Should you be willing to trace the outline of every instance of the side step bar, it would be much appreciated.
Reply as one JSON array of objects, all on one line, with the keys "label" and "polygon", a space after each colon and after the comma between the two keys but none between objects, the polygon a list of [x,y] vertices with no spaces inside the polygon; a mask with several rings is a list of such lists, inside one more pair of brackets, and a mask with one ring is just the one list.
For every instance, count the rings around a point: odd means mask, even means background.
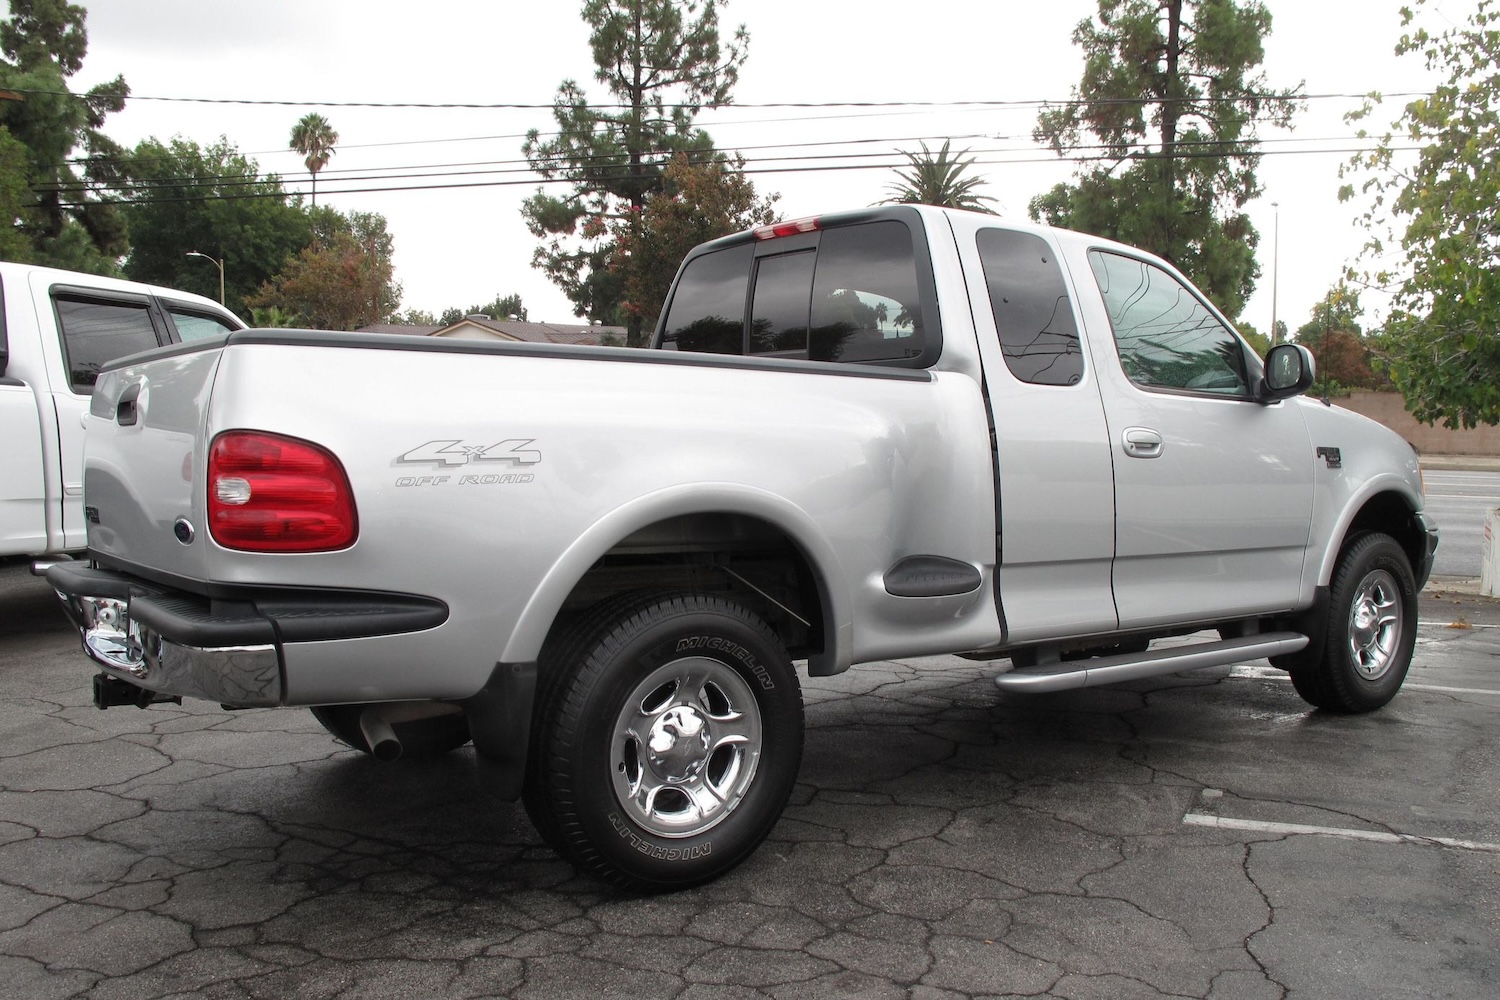
[{"label": "side step bar", "polygon": [[1297,632],[1273,632],[1204,643],[1176,646],[1137,653],[1107,656],[1067,663],[1052,663],[1003,673],[994,679],[998,687],[1006,691],[1029,693],[1047,693],[1092,687],[1296,652],[1308,646],[1309,637]]}]

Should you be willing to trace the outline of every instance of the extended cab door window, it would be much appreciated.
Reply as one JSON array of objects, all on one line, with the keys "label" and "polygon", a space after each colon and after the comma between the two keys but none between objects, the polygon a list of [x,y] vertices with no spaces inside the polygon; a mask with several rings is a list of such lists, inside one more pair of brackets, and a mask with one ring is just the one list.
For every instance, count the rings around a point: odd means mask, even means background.
[{"label": "extended cab door window", "polygon": [[1109,314],[1123,370],[1130,380],[1142,388],[1247,397],[1251,391],[1244,346],[1237,335],[1224,326],[1190,289],[1165,270],[1147,262],[1119,254],[1095,250],[1089,252],[1089,260]]},{"label": "extended cab door window", "polygon": [[1040,385],[1075,385],[1081,380],[1084,368],[1078,330],[1061,270],[1048,244],[1035,234],[988,227],[975,235],[1004,360],[1011,373],[1023,382]]},{"label": "extended cab door window", "polygon": [[159,346],[161,339],[152,317],[148,299],[124,297],[96,298],[60,293],[54,295],[54,305],[66,360],[70,386],[75,393],[91,394],[100,369],[105,365],[124,356]]}]

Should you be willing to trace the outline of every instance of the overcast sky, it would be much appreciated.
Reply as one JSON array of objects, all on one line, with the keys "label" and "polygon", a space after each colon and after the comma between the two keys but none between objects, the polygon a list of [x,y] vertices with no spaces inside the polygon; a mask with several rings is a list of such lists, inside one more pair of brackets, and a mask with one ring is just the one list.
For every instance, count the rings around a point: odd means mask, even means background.
[{"label": "overcast sky", "polygon": [[[309,110],[324,113],[341,137],[337,153],[319,177],[319,199],[340,209],[381,212],[393,232],[404,306],[438,312],[518,292],[534,320],[572,322],[571,303],[529,264],[535,241],[522,224],[518,204],[536,187],[519,160],[524,131],[551,127],[549,105],[561,80],[574,77],[600,102],[608,96],[593,79],[586,30],[573,0],[427,0],[419,4],[372,0],[79,0],[88,9],[89,55],[76,83],[84,87],[122,72],[137,98],[205,98],[294,104],[190,103],[137,99],[107,121],[106,133],[123,144],[178,135],[206,145],[223,135],[294,189],[306,190],[307,170],[286,144],[293,123]],[[726,29],[743,22],[750,33],[749,57],[734,93],[738,108],[707,112],[699,120],[722,149],[745,151],[759,193],[778,193],[785,218],[863,206],[887,197],[894,151],[953,137],[955,148],[970,148],[1003,214],[1023,219],[1030,197],[1071,176],[1072,169],[1029,143],[1038,101],[1067,99],[1082,68],[1070,31],[1097,8],[1093,0],[931,0],[894,9],[862,0],[732,0],[721,16]],[[1273,263],[1278,277],[1277,316],[1295,330],[1360,250],[1355,208],[1337,201],[1338,169],[1355,139],[1341,117],[1360,102],[1351,97],[1313,98],[1292,132],[1264,131],[1267,153],[1258,172],[1266,193],[1247,208],[1261,234],[1262,281],[1242,316],[1264,332],[1271,322]],[[1433,79],[1414,57],[1395,58],[1400,0],[1266,0],[1274,20],[1264,67],[1274,87],[1302,85],[1310,96],[1429,90]],[[789,103],[1018,101],[1017,106],[834,108],[754,107]],[[352,108],[317,102],[524,104],[531,109]],[[1441,0],[1429,24],[1462,23],[1474,0]],[[1404,99],[1389,98],[1374,120],[1382,127],[1395,117]],[[864,169],[807,170],[832,164],[877,163]],[[1279,203],[1279,241],[1273,240],[1273,202]]]}]

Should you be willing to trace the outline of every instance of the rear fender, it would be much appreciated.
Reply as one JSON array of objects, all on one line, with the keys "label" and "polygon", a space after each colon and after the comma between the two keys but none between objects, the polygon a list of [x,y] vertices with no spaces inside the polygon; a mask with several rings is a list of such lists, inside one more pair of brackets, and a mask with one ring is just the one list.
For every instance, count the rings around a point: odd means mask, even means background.
[{"label": "rear fender", "polygon": [[785,532],[801,548],[819,577],[827,647],[809,661],[809,670],[817,676],[846,670],[852,660],[852,614],[845,573],[835,552],[808,513],[784,498],[758,488],[728,483],[678,485],[638,497],[597,520],[576,539],[551,566],[523,610],[501,654],[502,663],[536,662],[545,640],[567,598],[592,566],[626,537],[654,523],[680,516],[707,513],[730,513],[758,518]]}]

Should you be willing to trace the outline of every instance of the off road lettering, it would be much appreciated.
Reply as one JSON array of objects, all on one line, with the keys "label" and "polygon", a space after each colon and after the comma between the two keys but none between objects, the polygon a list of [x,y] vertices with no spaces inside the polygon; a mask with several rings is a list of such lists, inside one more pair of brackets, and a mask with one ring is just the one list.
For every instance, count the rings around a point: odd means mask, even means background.
[{"label": "off road lettering", "polygon": [[513,473],[511,474],[465,475],[460,477],[458,481],[459,486],[474,485],[492,485],[528,483],[535,479],[534,474],[525,474]]},{"label": "off road lettering", "polygon": [[721,637],[704,635],[685,637],[679,640],[675,649],[677,653],[699,649],[711,649],[729,654],[744,663],[752,672],[764,690],[775,690],[774,682],[766,669],[756,661],[752,653],[743,646]]}]

